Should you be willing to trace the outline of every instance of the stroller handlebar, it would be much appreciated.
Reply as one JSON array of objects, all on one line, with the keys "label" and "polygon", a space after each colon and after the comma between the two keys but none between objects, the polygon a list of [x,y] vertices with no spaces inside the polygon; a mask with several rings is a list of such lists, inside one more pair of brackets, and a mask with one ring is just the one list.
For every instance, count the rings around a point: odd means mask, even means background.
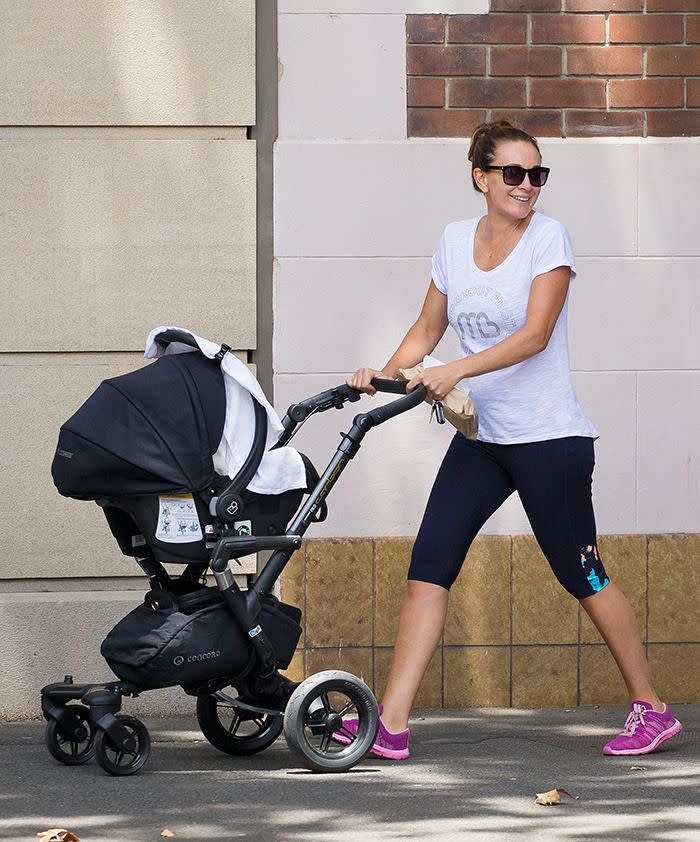
[{"label": "stroller handlebar", "polygon": [[391,379],[381,378],[374,378],[371,380],[371,384],[377,391],[384,392],[406,395],[406,382]]},{"label": "stroller handlebar", "polygon": [[417,406],[425,400],[427,392],[425,387],[421,383],[409,393],[406,392],[407,382],[398,381],[380,378],[373,378],[371,383],[378,391],[395,393],[404,395],[404,397],[366,413],[372,420],[372,425],[377,425]]}]

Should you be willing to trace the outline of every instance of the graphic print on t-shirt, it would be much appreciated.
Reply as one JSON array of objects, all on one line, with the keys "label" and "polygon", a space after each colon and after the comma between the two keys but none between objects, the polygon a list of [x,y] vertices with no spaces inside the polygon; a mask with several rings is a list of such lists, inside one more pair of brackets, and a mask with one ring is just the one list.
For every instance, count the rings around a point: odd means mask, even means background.
[{"label": "graphic print on t-shirt", "polygon": [[476,339],[478,334],[482,339],[493,338],[500,335],[501,331],[497,323],[491,320],[486,312],[482,311],[478,313],[474,312],[468,313],[461,312],[457,317],[457,323],[460,335],[464,338],[467,329],[471,338]]},{"label": "graphic print on t-shirt", "polygon": [[460,336],[462,347],[466,353],[472,353],[474,343],[481,343],[486,340],[494,340],[499,341],[515,332],[517,324],[501,293],[492,287],[480,285],[463,290],[449,306],[448,317]]}]

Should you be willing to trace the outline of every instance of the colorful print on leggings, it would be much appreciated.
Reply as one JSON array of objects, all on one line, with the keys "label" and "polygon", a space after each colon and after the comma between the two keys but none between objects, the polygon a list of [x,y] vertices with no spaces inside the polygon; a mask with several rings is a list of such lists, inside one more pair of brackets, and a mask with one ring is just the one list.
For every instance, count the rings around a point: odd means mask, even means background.
[{"label": "colorful print on leggings", "polygon": [[[580,558],[581,566],[587,574],[586,578],[595,593],[601,590],[610,582],[605,575],[604,570],[598,556],[597,547],[595,544],[585,546],[580,549]],[[601,574],[604,580],[601,582]]]}]

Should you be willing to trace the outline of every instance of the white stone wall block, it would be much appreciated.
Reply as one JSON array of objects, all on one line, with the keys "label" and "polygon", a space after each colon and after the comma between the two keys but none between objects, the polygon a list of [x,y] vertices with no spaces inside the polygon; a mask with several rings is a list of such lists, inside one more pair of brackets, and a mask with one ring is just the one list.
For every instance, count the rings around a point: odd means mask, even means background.
[{"label": "white stone wall block", "polygon": [[278,0],[278,12],[286,13],[347,14],[439,14],[443,13],[458,14],[480,14],[489,12],[488,0]]},{"label": "white stone wall block", "polygon": [[0,403],[2,407],[0,443],[0,462],[3,466],[3,481],[0,487],[0,506],[7,522],[15,524],[14,528],[1,530],[0,549],[3,559],[0,577],[9,579],[88,576],[137,576],[140,570],[120,552],[102,512],[94,502],[62,498],[53,484],[50,471],[60,427],[92,393],[103,379],[125,373],[143,364],[143,358],[136,354],[97,355],[93,354],[28,355],[0,355]]},{"label": "white stone wall block", "polygon": [[572,285],[569,308],[570,341],[572,368],[586,371],[676,369],[700,369],[700,342],[697,335],[697,326],[700,319],[700,258],[641,258],[583,258],[578,261],[578,276]]},{"label": "white stone wall block", "polygon": [[595,441],[595,455],[596,461],[593,478],[593,500],[598,534],[636,533],[636,372],[596,372],[573,372],[572,382],[583,411],[593,422],[601,436]]},{"label": "white stone wall block", "polygon": [[549,180],[541,192],[537,205],[538,210],[563,222],[569,230],[576,256],[616,256],[637,255],[637,166],[638,144],[634,142],[595,139],[594,143],[567,139],[543,138],[539,142],[543,157],[543,163],[551,168]]},{"label": "white stone wall block", "polygon": [[0,75],[4,81],[0,93],[0,125],[254,125],[255,119],[255,0],[162,0],[146,3],[135,0],[64,0],[51,4],[38,0],[6,0],[0,4]]},{"label": "white stone wall block", "polygon": [[[430,283],[430,260],[426,258],[382,259],[307,259],[286,258],[279,260],[275,280],[274,310],[279,316],[275,323],[274,340],[274,369],[277,374],[285,372],[298,373],[349,372],[361,366],[381,367],[387,362],[419,315]],[[434,350],[434,356],[446,362],[461,357],[459,341],[449,326],[443,339]]]},{"label": "white stone wall block", "polygon": [[0,200],[0,224],[4,246],[0,252],[0,286],[5,318],[0,350],[140,350],[148,332],[156,324],[178,323],[239,348],[255,347],[256,176],[254,142],[241,140],[167,139],[102,135],[65,138],[36,131],[18,134],[0,132],[0,163],[4,176]]},{"label": "white stone wall block", "polygon": [[639,234],[641,255],[699,256],[697,199],[700,182],[698,174],[698,161],[700,157],[700,138],[686,138],[669,141],[658,141],[641,144],[639,150]]},{"label": "white stone wall block", "polygon": [[405,142],[334,143],[278,141],[275,148],[275,256],[323,256],[406,257],[432,256],[444,227],[451,221],[483,213],[483,201],[473,190],[466,162],[467,146],[465,142],[427,142],[417,140]]},{"label": "white stone wall block", "polygon": [[280,15],[278,28],[280,72],[279,93],[279,137],[284,138],[406,138],[406,37],[403,17],[394,15]]},{"label": "white stone wall block", "polygon": [[700,371],[668,371],[664,372],[639,372],[638,447],[638,480],[639,507],[637,531],[646,533],[659,532],[700,532],[700,441],[698,437],[698,421],[700,417]]}]

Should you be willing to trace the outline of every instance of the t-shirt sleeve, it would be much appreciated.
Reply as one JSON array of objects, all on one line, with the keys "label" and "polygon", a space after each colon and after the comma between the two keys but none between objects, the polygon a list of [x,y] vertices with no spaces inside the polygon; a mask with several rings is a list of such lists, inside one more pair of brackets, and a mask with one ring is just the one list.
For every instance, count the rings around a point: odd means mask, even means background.
[{"label": "t-shirt sleeve", "polygon": [[432,258],[432,279],[439,291],[447,296],[447,279],[446,238],[446,229],[442,235],[436,251]]},{"label": "t-shirt sleeve", "polygon": [[570,237],[567,228],[562,224],[557,222],[548,226],[537,238],[535,245],[533,259],[533,278],[550,271],[560,266],[569,266],[571,270],[570,278],[572,282],[576,275],[575,259]]}]

